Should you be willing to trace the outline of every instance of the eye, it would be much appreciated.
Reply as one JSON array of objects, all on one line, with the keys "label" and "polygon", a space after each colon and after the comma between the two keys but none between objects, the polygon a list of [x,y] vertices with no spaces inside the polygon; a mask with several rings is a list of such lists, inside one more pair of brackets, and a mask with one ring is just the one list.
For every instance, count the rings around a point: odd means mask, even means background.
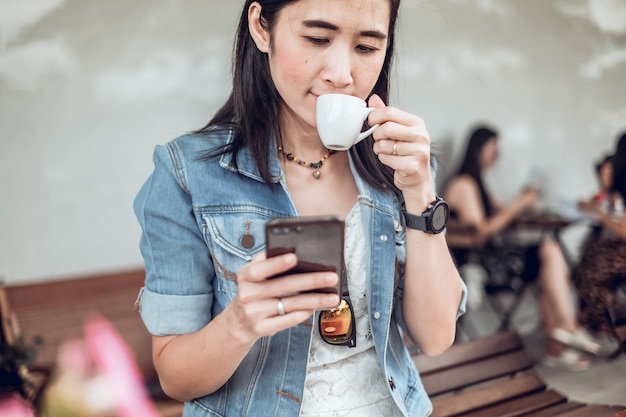
[{"label": "eye", "polygon": [[329,42],[328,39],[324,38],[310,37],[306,37],[307,40],[315,45],[324,45],[328,43]]},{"label": "eye", "polygon": [[357,45],[356,50],[362,53],[372,53],[377,51],[379,49],[377,48],[365,45]]}]

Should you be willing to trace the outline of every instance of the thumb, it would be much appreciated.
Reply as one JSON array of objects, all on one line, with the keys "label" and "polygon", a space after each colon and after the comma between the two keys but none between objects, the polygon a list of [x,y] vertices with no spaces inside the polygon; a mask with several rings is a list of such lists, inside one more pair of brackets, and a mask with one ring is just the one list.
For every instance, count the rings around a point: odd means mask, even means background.
[{"label": "thumb", "polygon": [[386,106],[383,100],[377,94],[373,94],[369,99],[368,101],[368,105],[369,107],[378,108],[382,108],[386,107]]}]

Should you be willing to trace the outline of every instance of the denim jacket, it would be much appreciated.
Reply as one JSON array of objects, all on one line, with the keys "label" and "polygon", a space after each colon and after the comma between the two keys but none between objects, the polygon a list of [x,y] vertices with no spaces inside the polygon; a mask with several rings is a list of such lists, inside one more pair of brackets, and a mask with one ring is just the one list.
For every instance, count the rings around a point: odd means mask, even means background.
[{"label": "denim jacket", "polygon": [[[271,172],[275,184],[265,184],[249,151],[243,148],[237,159],[239,173],[230,167],[231,155],[208,159],[200,156],[232,140],[229,133],[183,135],[164,146],[157,146],[154,155],[155,168],[135,199],[134,209],[143,231],[140,246],[146,269],[146,281],[140,295],[140,313],[148,331],[154,335],[186,334],[200,330],[236,296],[238,270],[264,249],[264,223],[271,218],[298,215],[288,190],[276,152],[269,151]],[[369,254],[367,294],[372,333],[379,364],[388,382],[388,387],[399,408],[408,416],[422,417],[430,414],[432,406],[401,336],[403,325],[401,312],[402,280],[400,265],[405,263],[405,232],[399,220],[399,203],[390,192],[377,191],[361,179],[351,164],[358,189],[367,248]],[[186,403],[184,409],[185,417],[214,416],[298,416],[303,392],[313,321],[311,316],[307,321],[278,333],[258,340],[227,383],[214,393]],[[465,294],[459,311],[464,309]]]}]

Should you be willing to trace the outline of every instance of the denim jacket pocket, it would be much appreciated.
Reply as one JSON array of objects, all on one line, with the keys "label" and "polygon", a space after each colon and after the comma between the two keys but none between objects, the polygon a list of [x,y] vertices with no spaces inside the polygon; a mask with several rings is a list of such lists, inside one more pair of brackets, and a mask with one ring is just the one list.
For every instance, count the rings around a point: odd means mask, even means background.
[{"label": "denim jacket pocket", "polygon": [[204,238],[209,248],[217,276],[216,283],[216,289],[225,293],[231,302],[237,290],[237,277],[239,269],[264,250],[265,246],[264,228],[266,221],[277,215],[264,209],[255,210],[248,207],[230,207],[220,212],[207,212],[199,213],[202,219]]}]

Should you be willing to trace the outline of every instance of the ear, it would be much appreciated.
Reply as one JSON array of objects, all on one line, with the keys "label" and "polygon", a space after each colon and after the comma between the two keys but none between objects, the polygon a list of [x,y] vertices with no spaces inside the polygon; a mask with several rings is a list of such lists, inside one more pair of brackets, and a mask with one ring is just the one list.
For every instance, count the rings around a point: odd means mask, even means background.
[{"label": "ear", "polygon": [[249,6],[248,13],[248,27],[250,34],[259,50],[264,53],[268,53],[269,49],[269,34],[263,27],[261,23],[261,14],[262,6],[258,2],[254,2]]}]

